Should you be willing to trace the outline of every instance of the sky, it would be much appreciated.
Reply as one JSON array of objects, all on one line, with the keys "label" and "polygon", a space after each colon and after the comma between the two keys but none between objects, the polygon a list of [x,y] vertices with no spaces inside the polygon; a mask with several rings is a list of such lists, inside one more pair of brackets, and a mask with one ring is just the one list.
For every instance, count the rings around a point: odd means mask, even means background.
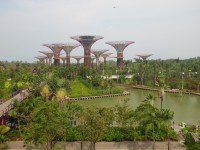
[{"label": "sky", "polygon": [[[112,41],[134,41],[135,43],[128,46],[124,51],[124,58],[125,60],[137,58],[136,54],[155,54],[149,58],[152,59],[163,59],[176,58],[185,59],[200,56],[200,0],[0,0],[0,61],[20,61],[33,62],[37,61],[34,57],[43,55],[37,51],[51,51],[46,47],[42,46],[42,44],[60,43],[78,43],[69,37],[79,35],[97,35],[105,37],[92,45],[92,49],[108,49],[116,57],[116,52],[114,48],[109,45],[105,44],[105,42]],[[79,56],[83,55],[83,47],[80,47],[73,50],[71,55],[75,56]]]}]

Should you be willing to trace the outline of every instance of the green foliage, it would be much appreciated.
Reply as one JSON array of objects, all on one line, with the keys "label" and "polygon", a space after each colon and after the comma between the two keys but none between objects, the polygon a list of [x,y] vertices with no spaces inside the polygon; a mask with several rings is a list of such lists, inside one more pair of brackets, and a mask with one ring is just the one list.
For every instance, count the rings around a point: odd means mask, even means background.
[{"label": "green foliage", "polygon": [[77,97],[86,96],[90,95],[90,89],[79,81],[80,80],[73,80],[69,82],[71,83],[70,84],[71,90],[69,91],[67,91],[67,95],[70,97]]},{"label": "green foliage", "polygon": [[115,115],[116,121],[119,126],[123,126],[123,127],[125,126],[132,125],[134,121],[133,120],[133,113],[134,113],[130,106],[128,104],[129,99],[125,99],[122,104],[119,105],[119,104],[115,106]]},{"label": "green foliage", "polygon": [[195,143],[195,142],[194,138],[193,138],[191,133],[187,133],[185,136],[185,144],[187,148],[188,148],[192,147]]},{"label": "green foliage", "polygon": [[28,120],[28,124],[23,130],[23,136],[24,140],[28,143],[32,142],[37,145],[46,143],[47,144],[47,148],[48,150],[51,146],[52,141],[56,139],[64,140],[66,135],[67,127],[66,125],[68,124],[67,116],[66,112],[62,111],[59,108],[59,104],[55,101],[47,101],[39,106],[35,109],[34,109],[32,113],[29,122]]},{"label": "green foliage", "polygon": [[122,141],[124,138],[124,134],[120,129],[122,128],[116,127],[112,127],[114,128],[109,128],[106,132],[104,136],[104,140],[107,141]]},{"label": "green foliage", "polygon": [[195,143],[196,144],[189,146],[191,147],[187,147],[187,150],[200,150],[200,143],[199,142]]},{"label": "green foliage", "polygon": [[8,146],[7,145],[6,141],[8,140],[5,135],[7,134],[7,133],[10,129],[10,127],[2,125],[0,127],[0,148],[4,148]]},{"label": "green foliage", "polygon": [[66,140],[69,141],[80,141],[81,140],[80,136],[80,132],[78,127],[71,127],[67,129]]},{"label": "green foliage", "polygon": [[196,126],[194,125],[188,126],[188,125],[184,128],[180,130],[183,131],[184,133],[191,132],[189,133],[193,132],[196,132]]}]

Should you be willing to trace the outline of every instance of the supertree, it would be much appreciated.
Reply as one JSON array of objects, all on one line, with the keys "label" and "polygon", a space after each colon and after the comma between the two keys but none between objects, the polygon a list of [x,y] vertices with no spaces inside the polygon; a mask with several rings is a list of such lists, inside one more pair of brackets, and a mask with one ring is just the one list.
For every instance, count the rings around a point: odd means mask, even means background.
[{"label": "supertree", "polygon": [[106,64],[106,59],[112,54],[114,53],[105,53],[101,55],[104,59],[104,64]]},{"label": "supertree", "polygon": [[81,44],[77,43],[65,43],[67,44],[63,44],[63,49],[66,53],[66,65],[69,66],[70,66],[70,55],[71,51],[77,47],[81,46]]},{"label": "supertree", "polygon": [[61,57],[60,55],[60,58],[63,62],[63,67],[65,65],[66,61],[67,58],[64,56]]},{"label": "supertree", "polygon": [[38,51],[41,53],[47,56],[49,65],[51,65],[53,56],[54,54],[54,52],[46,51]]},{"label": "supertree", "polygon": [[96,58],[95,57],[91,57],[91,64],[93,68],[94,62],[94,61]]},{"label": "supertree", "polygon": [[126,47],[131,44],[135,42],[133,41],[109,41],[111,42],[107,42],[105,43],[112,46],[116,49],[117,53],[117,67],[120,69],[124,68],[123,67],[123,52]]},{"label": "supertree", "polygon": [[100,36],[92,36],[86,35],[84,36],[72,36],[71,38],[75,40],[76,40],[81,43],[84,48],[84,66],[89,67],[91,67],[91,48],[94,43],[98,40],[102,39],[104,37]]},{"label": "supertree", "polygon": [[94,54],[95,58],[96,56],[96,70],[99,71],[99,57],[105,52],[109,50],[92,50],[91,53]]},{"label": "supertree", "polygon": [[34,58],[38,59],[38,60],[43,63],[47,63],[44,61],[48,58],[45,56],[38,56]]},{"label": "supertree", "polygon": [[57,43],[55,44],[43,44],[43,46],[45,46],[51,49],[54,53],[54,65],[58,66],[60,64],[60,60],[59,56],[60,58],[60,53],[63,48],[63,44]]},{"label": "supertree", "polygon": [[154,54],[139,54],[135,56],[139,56],[140,59],[141,57],[143,61],[146,61],[147,58],[153,55]]},{"label": "supertree", "polygon": [[80,66],[80,61],[83,57],[84,59],[84,56],[73,56],[71,57],[77,60],[77,66]]}]

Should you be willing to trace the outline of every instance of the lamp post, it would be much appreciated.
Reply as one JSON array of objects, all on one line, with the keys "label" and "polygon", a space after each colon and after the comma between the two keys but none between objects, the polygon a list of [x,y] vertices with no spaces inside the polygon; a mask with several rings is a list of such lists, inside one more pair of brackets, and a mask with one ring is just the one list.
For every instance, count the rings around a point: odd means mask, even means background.
[{"label": "lamp post", "polygon": [[182,85],[181,89],[183,92],[183,80],[184,72],[182,72]]}]

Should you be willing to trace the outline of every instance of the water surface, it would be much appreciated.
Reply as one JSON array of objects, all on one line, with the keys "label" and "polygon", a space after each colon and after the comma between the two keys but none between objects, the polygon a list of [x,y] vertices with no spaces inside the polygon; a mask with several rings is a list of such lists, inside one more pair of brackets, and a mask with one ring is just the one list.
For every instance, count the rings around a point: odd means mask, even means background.
[{"label": "water surface", "polygon": [[[174,113],[174,117],[173,121],[175,121],[175,123],[179,123],[183,122],[191,124],[196,124],[200,122],[200,96],[190,95],[185,95],[181,96],[180,94],[169,93],[165,93],[165,95],[163,103],[163,108],[172,110]],[[111,107],[116,105],[117,104],[122,103],[122,100],[128,98],[130,99],[129,104],[133,109],[140,105],[145,98],[146,95],[151,94],[155,96],[156,98],[155,103],[154,101],[154,106],[160,109],[160,100],[157,91],[150,91],[135,89],[131,89],[128,91],[132,94],[130,96],[118,97],[111,98],[95,99],[78,101],[81,105],[86,106],[92,107],[93,106],[100,106]]]}]

